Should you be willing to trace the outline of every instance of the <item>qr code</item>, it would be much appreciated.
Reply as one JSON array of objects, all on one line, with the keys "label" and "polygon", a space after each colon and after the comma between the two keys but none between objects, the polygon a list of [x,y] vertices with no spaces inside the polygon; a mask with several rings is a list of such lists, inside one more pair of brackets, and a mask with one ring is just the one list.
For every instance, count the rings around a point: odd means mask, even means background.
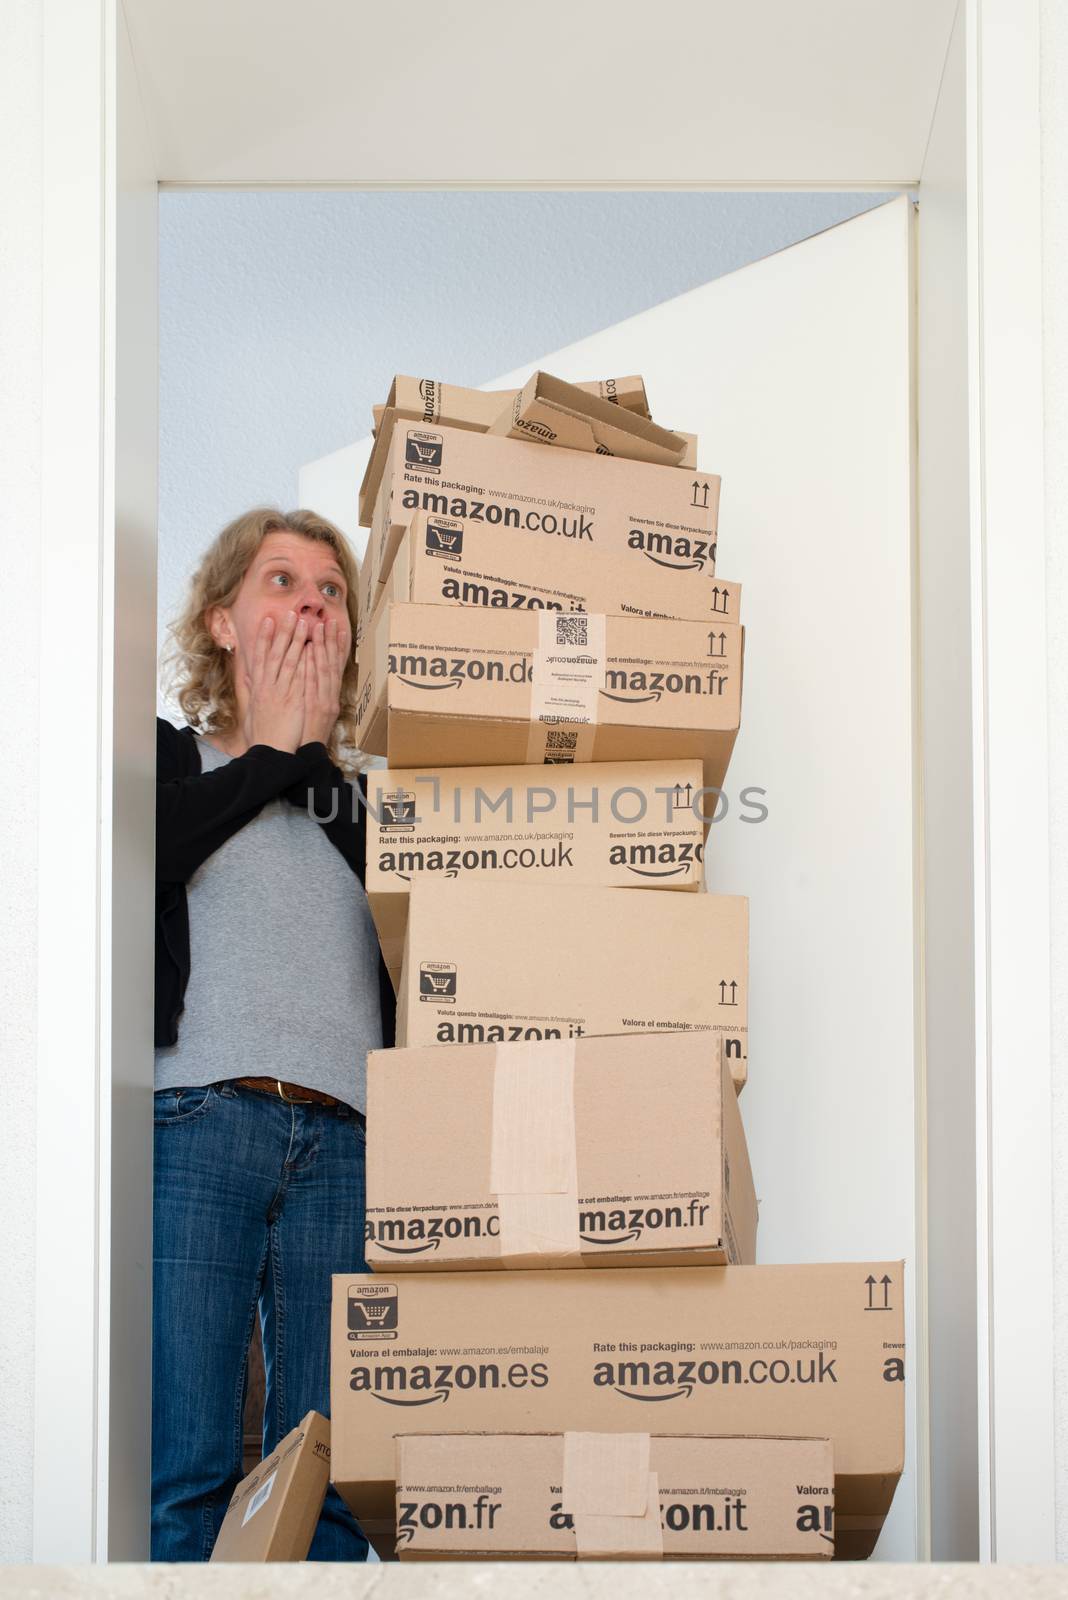
[{"label": "qr code", "polygon": [[561,615],[556,618],[556,644],[583,646],[588,646],[588,617],[579,615]]},{"label": "qr code", "polygon": [[549,729],[546,735],[546,744],[548,749],[557,752],[577,749],[578,731],[571,730]]}]

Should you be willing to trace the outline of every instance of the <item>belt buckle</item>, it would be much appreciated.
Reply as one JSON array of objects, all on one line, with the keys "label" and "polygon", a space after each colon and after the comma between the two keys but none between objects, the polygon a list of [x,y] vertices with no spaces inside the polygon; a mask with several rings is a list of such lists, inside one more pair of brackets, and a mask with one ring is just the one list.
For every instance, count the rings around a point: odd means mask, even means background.
[{"label": "belt buckle", "polygon": [[281,1080],[275,1080],[280,1098],[286,1103],[299,1104],[307,1104],[314,1103],[311,1097],[297,1098],[286,1094]]}]

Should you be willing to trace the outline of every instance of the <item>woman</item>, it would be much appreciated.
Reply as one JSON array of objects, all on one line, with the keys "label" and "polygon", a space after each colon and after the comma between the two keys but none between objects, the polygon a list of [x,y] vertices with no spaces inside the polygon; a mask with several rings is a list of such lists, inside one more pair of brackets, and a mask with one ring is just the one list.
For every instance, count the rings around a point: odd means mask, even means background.
[{"label": "woman", "polygon": [[[305,510],[287,515],[261,508],[236,519],[219,534],[199,565],[184,612],[172,627],[173,682],[188,727],[158,720],[154,1245],[152,1559],[207,1560],[242,1467],[242,1427],[250,1337],[258,1313],[266,1367],[264,1455],[313,1408],[328,1415],[330,1274],[364,1270],[365,1052],[393,1042],[393,995],[362,888],[366,815],[342,764],[353,743],[356,672],[350,646],[357,618],[357,572],[346,541],[333,525]],[[365,1560],[368,1543],[334,1489],[329,1491],[309,1559]]]}]

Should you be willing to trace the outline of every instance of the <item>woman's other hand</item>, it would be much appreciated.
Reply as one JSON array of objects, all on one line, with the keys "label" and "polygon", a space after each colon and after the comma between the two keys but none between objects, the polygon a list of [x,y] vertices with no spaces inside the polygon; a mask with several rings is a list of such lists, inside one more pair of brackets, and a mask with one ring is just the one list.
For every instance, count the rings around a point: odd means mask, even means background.
[{"label": "woman's other hand", "polygon": [[311,644],[305,652],[307,666],[304,689],[304,718],[300,744],[316,741],[328,744],[340,714],[340,689],[348,654],[350,634],[347,627],[334,618],[328,618],[325,624],[320,622],[313,627]]},{"label": "woman's other hand", "polygon": [[263,744],[292,753],[308,738],[301,735],[305,712],[305,684],[308,673],[306,659],[312,655],[311,647],[305,648],[308,637],[308,620],[290,610],[283,615],[276,627],[274,618],[269,615],[264,618],[257,633],[250,671],[245,674],[249,700],[244,727],[248,746]]}]

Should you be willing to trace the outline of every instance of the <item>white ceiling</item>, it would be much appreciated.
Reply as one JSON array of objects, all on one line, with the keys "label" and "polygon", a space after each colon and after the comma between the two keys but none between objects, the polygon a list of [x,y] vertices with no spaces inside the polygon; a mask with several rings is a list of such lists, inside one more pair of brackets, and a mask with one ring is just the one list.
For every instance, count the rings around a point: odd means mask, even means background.
[{"label": "white ceiling", "polygon": [[903,186],[919,178],[956,0],[677,0],[670,6],[615,0],[407,0],[371,6],[363,0],[123,0],[161,181],[178,183],[533,184],[685,184]]}]

